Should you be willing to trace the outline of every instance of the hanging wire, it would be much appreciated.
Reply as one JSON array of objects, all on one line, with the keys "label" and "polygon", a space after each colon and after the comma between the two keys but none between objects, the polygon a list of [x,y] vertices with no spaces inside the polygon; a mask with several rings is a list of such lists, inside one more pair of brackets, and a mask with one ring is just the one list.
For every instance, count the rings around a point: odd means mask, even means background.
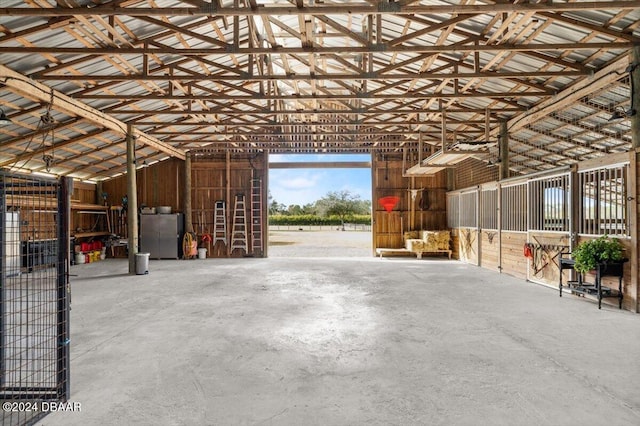
[{"label": "hanging wire", "polygon": [[[43,153],[42,159],[45,164],[46,171],[49,173],[54,159],[54,149],[55,139],[54,131],[55,121],[51,115],[51,110],[53,99],[53,91],[51,94],[51,102],[47,105],[47,109],[41,116],[35,129],[21,155],[18,155],[16,161],[9,167],[12,169],[16,167],[22,156],[28,152],[30,147],[34,140],[36,134],[40,131],[44,130],[40,149]],[[50,132],[51,136],[51,141],[52,149],[51,154],[46,154],[46,139]],[[32,160],[38,150],[34,150],[31,154],[23,163],[19,168],[24,170],[31,159]]]},{"label": "hanging wire", "polygon": [[[55,126],[55,122],[50,112],[53,105],[54,97],[53,88],[51,91],[50,101],[47,107],[45,114],[41,117],[41,121],[47,129],[43,135],[42,146],[43,155],[42,159],[45,164],[45,168],[47,172],[50,172],[52,166],[54,161],[54,156],[55,136],[54,132]],[[46,154],[46,140],[49,129],[51,134],[51,154]]]}]

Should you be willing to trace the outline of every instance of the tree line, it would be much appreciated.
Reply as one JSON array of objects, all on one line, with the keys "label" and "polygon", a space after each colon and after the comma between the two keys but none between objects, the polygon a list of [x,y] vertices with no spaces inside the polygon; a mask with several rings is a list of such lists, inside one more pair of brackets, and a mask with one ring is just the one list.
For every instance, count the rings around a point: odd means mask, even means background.
[{"label": "tree line", "polygon": [[302,206],[298,205],[291,205],[287,206],[279,203],[269,194],[269,224],[274,225],[343,225],[347,223],[369,224],[371,220],[371,200],[362,200],[358,194],[354,194],[347,190],[342,191],[331,191],[317,201]]}]

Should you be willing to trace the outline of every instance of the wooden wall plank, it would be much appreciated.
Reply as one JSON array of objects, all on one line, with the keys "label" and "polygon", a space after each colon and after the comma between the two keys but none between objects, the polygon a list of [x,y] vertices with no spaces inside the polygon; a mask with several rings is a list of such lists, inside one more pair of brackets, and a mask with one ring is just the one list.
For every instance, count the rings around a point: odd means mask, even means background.
[{"label": "wooden wall plank", "polygon": [[[230,236],[235,195],[239,193],[245,194],[245,203],[247,223],[247,232],[249,233],[251,182],[254,166],[256,176],[266,182],[266,163],[264,155],[249,159],[246,155],[235,154],[230,156],[229,188],[227,184],[227,167],[225,155],[218,158],[204,158],[196,156],[192,159],[192,219],[195,231],[199,239],[205,234],[213,234],[215,202],[222,199],[226,202],[227,216],[227,232]],[[168,159],[137,171],[139,204],[154,207],[161,205],[171,206],[174,212],[183,212],[184,162],[176,159]],[[108,193],[108,202],[113,205],[120,205],[122,198],[126,193],[126,176],[120,176],[103,183],[104,191]],[[263,245],[266,244],[266,232],[267,190],[266,185],[262,185],[262,201],[264,206],[262,215]],[[225,246],[219,242],[215,247],[208,246],[208,257],[227,257]],[[233,256],[239,257],[247,255],[236,250]],[[227,200],[227,189],[232,199]]]},{"label": "wooden wall plank", "polygon": [[485,268],[495,271],[500,271],[499,253],[498,234],[496,231],[482,231],[479,236],[482,249],[480,251],[480,265]]},{"label": "wooden wall plank", "polygon": [[503,231],[501,235],[502,253],[502,272],[518,278],[527,279],[527,264],[529,260],[523,256],[523,247],[527,240],[527,234],[523,232],[507,232]]},{"label": "wooden wall plank", "polygon": [[[373,195],[372,199],[374,252],[378,248],[399,248],[404,246],[403,232],[414,230],[439,230],[446,229],[446,200],[447,182],[445,170],[432,176],[403,177],[403,164],[401,155],[395,156],[376,154],[372,162],[372,173]],[[392,212],[387,213],[377,200],[385,196],[395,196],[400,199]],[[415,190],[416,196],[413,200],[411,189]]]}]

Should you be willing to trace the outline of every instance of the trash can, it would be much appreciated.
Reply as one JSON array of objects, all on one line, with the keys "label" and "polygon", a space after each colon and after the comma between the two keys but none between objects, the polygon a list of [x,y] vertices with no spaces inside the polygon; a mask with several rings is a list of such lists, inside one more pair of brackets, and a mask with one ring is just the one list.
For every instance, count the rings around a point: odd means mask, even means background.
[{"label": "trash can", "polygon": [[137,275],[141,275],[148,274],[149,260],[150,253],[137,253],[135,257],[136,265],[135,270],[136,268],[136,273]]},{"label": "trash can", "polygon": [[205,248],[198,248],[198,259],[206,259],[207,255],[207,249]]}]

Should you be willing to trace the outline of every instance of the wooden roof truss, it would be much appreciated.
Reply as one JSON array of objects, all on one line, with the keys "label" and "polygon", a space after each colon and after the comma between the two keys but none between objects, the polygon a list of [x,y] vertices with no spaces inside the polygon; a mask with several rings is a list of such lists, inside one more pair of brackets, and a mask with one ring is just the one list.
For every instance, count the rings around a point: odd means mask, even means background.
[{"label": "wooden roof truss", "polygon": [[[632,46],[640,42],[640,0],[598,1],[480,1],[212,0],[6,0],[0,8],[0,106],[13,122],[0,128],[0,167],[65,174],[85,179],[105,179],[125,170],[124,134],[129,123],[135,127],[138,158],[151,162],[171,157],[183,158],[187,151],[309,153],[402,153],[424,148],[424,159],[437,147],[461,141],[497,140],[501,121],[508,124],[513,172],[527,173],[630,149],[630,121],[609,122],[612,112],[630,108],[630,81],[627,70]],[[34,143],[43,137],[38,125],[45,111],[51,111],[53,144]],[[43,162],[45,155],[54,155],[51,165]]]}]

